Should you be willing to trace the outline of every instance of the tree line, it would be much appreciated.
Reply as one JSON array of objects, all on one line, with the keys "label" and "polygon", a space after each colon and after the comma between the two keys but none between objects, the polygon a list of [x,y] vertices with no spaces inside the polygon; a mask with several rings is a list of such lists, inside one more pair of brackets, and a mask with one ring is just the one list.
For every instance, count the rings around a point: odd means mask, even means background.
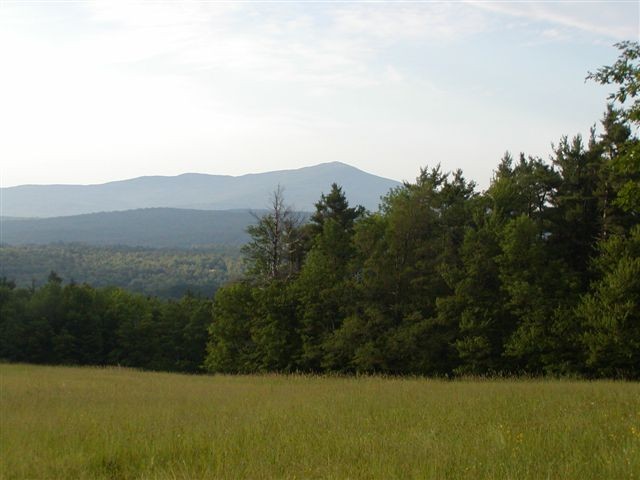
[{"label": "tree line", "polygon": [[211,322],[211,299],[186,294],[179,300],[166,300],[134,293],[115,287],[95,288],[86,284],[64,283],[58,275],[52,272],[46,284],[38,288],[20,288],[10,281],[0,278],[0,358],[9,361],[73,365],[116,365],[154,370],[199,372],[204,361],[208,327]]},{"label": "tree line", "polygon": [[505,155],[496,168],[489,188],[482,192],[458,170],[447,174],[438,167],[422,169],[416,180],[391,190],[375,213],[348,204],[344,191],[336,184],[320,199],[308,221],[287,208],[282,190],[275,191],[270,211],[247,229],[252,239],[243,249],[247,265],[245,278],[220,288],[213,300],[186,295],[181,300],[162,300],[112,288],[98,288],[72,282],[66,285],[53,273],[41,288],[19,288],[7,279],[0,282],[0,358],[16,361],[75,364],[116,364],[150,369],[239,373],[280,371],[444,375],[541,374],[640,378],[640,142],[633,132],[640,124],[640,66],[640,44],[623,42],[618,62],[589,75],[597,82],[618,85],[604,116],[600,134],[593,128],[588,139],[561,137],[549,163],[534,157]]},{"label": "tree line", "polygon": [[378,372],[390,374],[446,375],[457,374],[555,374],[638,378],[640,371],[640,145],[632,130],[640,125],[640,109],[637,96],[640,85],[639,44],[624,41],[618,63],[589,75],[600,83],[618,85],[602,121],[602,133],[597,134],[594,126],[588,139],[562,137],[554,149],[550,163],[522,154],[516,159],[507,153],[498,165],[488,190],[480,193],[461,171],[443,173],[439,167],[422,169],[415,183],[406,183],[388,193],[376,214],[348,205],[343,190],[336,184],[318,203],[309,223],[302,225],[285,206],[280,189],[274,193],[272,211],[249,230],[253,240],[245,247],[249,277],[217,291],[205,365],[209,371],[239,373],[274,371],[335,372]]}]

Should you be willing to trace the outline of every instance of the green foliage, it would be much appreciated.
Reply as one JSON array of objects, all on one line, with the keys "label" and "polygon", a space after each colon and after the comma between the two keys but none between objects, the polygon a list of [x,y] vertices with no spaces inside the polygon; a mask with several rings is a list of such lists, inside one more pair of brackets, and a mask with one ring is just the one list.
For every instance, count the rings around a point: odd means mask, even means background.
[{"label": "green foliage", "polygon": [[213,311],[213,322],[210,328],[210,338],[207,348],[208,354],[205,363],[207,370],[228,373],[242,373],[266,371],[290,371],[294,369],[294,357],[298,347],[295,308],[295,301],[290,294],[290,288],[282,282],[276,282],[257,288],[247,283],[237,283],[223,288],[216,294]]},{"label": "green foliage", "polygon": [[626,111],[626,115],[628,119],[634,122],[640,122],[640,98],[637,98],[640,92],[640,42],[624,41],[615,45],[620,51],[620,55],[616,62],[612,65],[602,67],[595,72],[590,72],[586,77],[606,86],[612,84],[618,86],[618,90],[610,94],[609,99],[624,104],[627,100],[631,100],[631,104]]},{"label": "green foliage", "polygon": [[253,370],[253,354],[255,347],[251,333],[251,323],[255,309],[255,303],[251,286],[245,283],[237,283],[225,287],[219,290],[215,297],[213,309],[213,322],[210,327],[211,339],[207,347],[208,353],[205,364],[209,371],[228,373],[243,373]]},{"label": "green foliage", "polygon": [[577,310],[577,314],[583,323],[584,331],[582,339],[587,350],[587,366],[600,376],[614,376],[639,377],[638,366],[640,364],[640,225],[634,229],[629,237],[615,236],[601,243],[602,254],[596,265],[602,277],[595,283],[591,293],[584,296]]},{"label": "green foliage", "polygon": [[[549,239],[551,248],[555,255],[566,260],[570,268],[587,280],[589,260],[595,252],[596,239],[612,228],[613,213],[609,205],[603,203],[603,190],[607,188],[603,183],[601,177],[605,162],[602,144],[597,142],[593,132],[589,144],[589,148],[585,150],[581,136],[576,136],[570,141],[565,135],[556,147],[552,161],[558,172],[559,179],[551,200],[553,205],[552,216],[548,226],[553,235]],[[587,287],[587,282],[580,287]]]},{"label": "green foliage", "polygon": [[[611,107],[603,120],[604,133],[598,138],[593,130],[586,148],[580,136],[561,138],[550,163],[521,154],[517,162],[505,154],[486,193],[477,193],[474,184],[465,180],[461,172],[443,173],[440,168],[422,169],[415,183],[407,183],[392,190],[383,200],[380,211],[371,215],[349,206],[341,188],[336,185],[318,201],[310,224],[291,230],[294,238],[304,238],[300,267],[281,275],[268,264],[269,255],[248,256],[254,282],[223,288],[217,297],[207,365],[211,371],[234,372],[293,371],[442,375],[459,374],[558,374],[637,377],[639,364],[633,353],[640,341],[636,325],[636,260],[616,260],[610,271],[591,267],[606,258],[596,246],[610,237],[623,238],[638,221],[634,214],[617,204],[626,183],[615,162],[638,142]],[[266,246],[265,253],[277,244],[256,227],[251,232],[255,245]],[[261,225],[269,230],[276,215],[263,217]]]},{"label": "green foliage", "polygon": [[[565,368],[563,360],[557,356],[571,350],[571,338],[557,338],[559,326],[555,324],[558,310],[566,315],[567,311],[563,308],[567,303],[570,307],[575,298],[573,280],[564,262],[553,258],[551,250],[546,247],[546,241],[533,220],[525,216],[512,219],[505,227],[501,247],[503,252],[498,259],[502,287],[507,295],[506,307],[511,315],[518,320],[517,326],[505,347],[505,354],[516,359],[515,368],[537,373]],[[567,344],[560,343],[563,339]]]},{"label": "green foliage", "polygon": [[442,314],[458,320],[460,333],[455,344],[461,363],[456,369],[457,373],[474,374],[484,374],[506,370],[507,366],[502,357],[506,340],[511,334],[514,327],[514,319],[507,308],[508,298],[501,284],[499,264],[498,260],[501,253],[499,242],[499,231],[493,221],[489,221],[475,228],[468,229],[460,252],[462,264],[459,274],[453,283],[454,293],[451,297],[440,301],[439,308]]},{"label": "green foliage", "polygon": [[49,245],[0,246],[0,271],[3,276],[13,279],[18,287],[40,286],[50,271],[54,271],[64,278],[98,287],[117,286],[133,292],[176,299],[189,292],[210,297],[220,285],[241,275],[242,271],[239,247],[213,246],[201,249],[179,250],[124,247],[99,247],[77,244]]},{"label": "green foliage", "polygon": [[316,210],[310,219],[312,224],[314,234],[321,233],[326,222],[331,221],[338,223],[341,229],[348,231],[353,228],[354,222],[366,212],[363,206],[354,207],[350,207],[343,191],[341,187],[333,182],[329,195],[322,194],[320,201],[315,204]]},{"label": "green foliage", "polygon": [[[588,78],[604,85],[617,85],[619,90],[610,94],[609,99],[621,106],[620,112],[622,117],[630,122],[637,128],[640,124],[640,42],[623,41],[615,45],[620,51],[619,57],[613,65],[600,68],[594,73],[589,73]],[[613,171],[624,180],[622,185],[617,194],[617,204],[626,211],[634,214],[637,222],[640,212],[640,147],[637,138],[626,142],[612,166]]]},{"label": "green foliage", "polygon": [[[67,188],[74,192],[67,202],[63,202],[58,194],[44,203],[42,195],[47,198],[48,186],[39,186],[26,190],[3,190],[3,206],[0,224],[3,233],[1,242],[13,245],[52,244],[76,242],[95,246],[115,246],[124,245],[154,248],[179,248],[186,249],[202,247],[213,244],[239,246],[247,241],[246,226],[252,223],[253,218],[249,212],[244,210],[197,210],[178,208],[143,208],[121,211],[109,211],[123,206],[97,209],[98,213],[87,213],[80,215],[56,213],[66,209],[76,210],[93,209],[88,199],[74,187],[52,187],[60,193]],[[162,203],[169,201],[164,187],[156,191],[163,196]],[[18,210],[17,218],[4,217]],[[53,214],[70,216],[49,216]],[[89,202],[84,203],[83,198]]]},{"label": "green foliage", "polygon": [[[0,357],[16,360],[57,363],[118,364],[152,369],[196,371],[203,365],[211,372],[236,373],[297,371],[434,375],[532,374],[610,376],[640,379],[640,221],[636,196],[640,170],[637,166],[639,140],[631,133],[636,103],[625,111],[608,107],[600,136],[593,129],[586,145],[580,136],[560,138],[549,163],[521,154],[516,162],[507,152],[499,164],[488,190],[479,193],[460,171],[445,174],[439,167],[422,169],[415,182],[396,187],[383,199],[379,212],[367,213],[362,207],[351,207],[337,183],[320,199],[307,225],[285,205],[281,188],[274,192],[270,209],[247,229],[251,240],[243,249],[248,275],[217,290],[210,319],[211,302],[191,296],[168,302],[115,289],[98,289],[73,283],[65,286],[54,273],[42,288],[23,289],[8,281],[0,282]],[[227,255],[211,256],[189,256],[192,271],[232,269]],[[626,90],[615,99],[636,98],[634,78],[605,69],[592,77],[600,81],[620,80]],[[140,261],[155,265],[187,259],[176,254],[156,259],[136,251],[132,257],[124,254],[116,264]],[[624,62],[611,68],[638,73],[628,62],[637,60],[633,44],[624,44]]]},{"label": "green foliage", "polygon": [[47,283],[38,289],[22,289],[5,280],[0,281],[0,358],[5,360],[55,364],[120,365],[157,370],[169,370],[195,372],[200,371],[204,361],[208,327],[211,322],[211,300],[187,296],[178,301],[164,301],[127,292],[117,288],[96,289],[86,284],[71,283],[64,285],[60,277],[52,272]]},{"label": "green foliage", "polygon": [[[580,136],[560,138],[550,162],[521,154],[516,162],[509,153],[504,156],[487,191],[479,194],[460,172],[444,173],[438,168],[422,169],[415,183],[406,183],[392,190],[383,200],[379,212],[370,214],[349,206],[341,188],[335,184],[318,202],[310,224],[293,230],[303,240],[299,268],[276,275],[278,261],[266,262],[268,255],[249,255],[250,265],[263,281],[219,293],[224,306],[212,328],[209,368],[214,371],[252,371],[277,370],[406,373],[431,375],[516,373],[638,376],[637,338],[636,257],[606,254],[639,223],[636,200],[638,145],[628,122],[636,122],[637,44],[619,44],[624,56],[614,65],[589,76],[602,83],[618,83],[622,89],[611,98],[620,102],[633,98],[634,104],[624,111],[608,106],[600,137],[593,128],[586,146]],[[255,242],[273,252],[276,243],[257,228],[250,230]],[[238,288],[252,300],[238,314],[233,298]],[[237,343],[230,325],[244,325]],[[274,214],[263,218],[263,226],[272,229]]]},{"label": "green foliage", "polygon": [[351,260],[355,251],[353,240],[355,222],[364,215],[364,209],[360,207],[350,207],[341,188],[334,183],[329,194],[323,196],[316,206],[316,211],[311,217],[310,233],[314,234],[313,243],[294,287],[299,303],[297,314],[300,318],[301,351],[299,361],[299,368],[306,370],[319,371],[327,361],[326,356],[326,343],[330,334],[340,326],[343,320],[349,313],[356,296],[353,280]]},{"label": "green foliage", "polygon": [[292,294],[290,285],[284,282],[276,281],[263,288],[253,291],[256,302],[251,329],[252,338],[256,347],[253,353],[254,371],[266,372],[271,371],[288,372],[296,370],[295,357],[300,348],[297,331],[297,325],[296,308],[297,300]]}]

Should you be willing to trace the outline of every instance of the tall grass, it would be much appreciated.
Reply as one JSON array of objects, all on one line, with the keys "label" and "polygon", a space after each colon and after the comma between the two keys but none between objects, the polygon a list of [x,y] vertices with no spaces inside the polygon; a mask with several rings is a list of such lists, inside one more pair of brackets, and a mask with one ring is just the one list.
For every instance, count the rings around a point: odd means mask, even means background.
[{"label": "tall grass", "polygon": [[617,479],[640,478],[640,387],[639,383],[520,380],[449,381],[420,379],[360,378],[334,378],[302,376],[188,376],[117,369],[44,367],[1,364],[0,476],[4,478],[64,479],[99,478],[252,478],[357,478]]}]

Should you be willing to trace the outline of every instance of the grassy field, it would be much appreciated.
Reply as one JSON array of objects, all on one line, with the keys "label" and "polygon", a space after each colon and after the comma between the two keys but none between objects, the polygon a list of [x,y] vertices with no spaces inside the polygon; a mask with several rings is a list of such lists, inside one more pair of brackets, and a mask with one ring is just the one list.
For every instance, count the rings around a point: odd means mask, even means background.
[{"label": "grassy field", "polygon": [[253,478],[358,478],[617,479],[640,478],[640,387],[639,383],[517,380],[475,381],[445,381],[420,379],[358,378],[332,378],[297,376],[188,376],[117,369],[69,368],[2,364],[1,371],[0,473],[2,478],[62,479],[67,478]]}]

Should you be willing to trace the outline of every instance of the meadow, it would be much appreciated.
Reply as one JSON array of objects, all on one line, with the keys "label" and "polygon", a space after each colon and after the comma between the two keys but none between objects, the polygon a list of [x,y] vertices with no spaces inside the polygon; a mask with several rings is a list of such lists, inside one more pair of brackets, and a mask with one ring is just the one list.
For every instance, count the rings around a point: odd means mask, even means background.
[{"label": "meadow", "polygon": [[491,479],[640,479],[640,383],[609,381],[486,379],[440,380],[417,378],[351,377],[320,377],[296,375],[234,376],[201,376],[146,372],[117,368],[78,368],[1,364],[0,369],[0,477],[4,479],[251,478],[295,478],[372,479],[376,478]]}]

